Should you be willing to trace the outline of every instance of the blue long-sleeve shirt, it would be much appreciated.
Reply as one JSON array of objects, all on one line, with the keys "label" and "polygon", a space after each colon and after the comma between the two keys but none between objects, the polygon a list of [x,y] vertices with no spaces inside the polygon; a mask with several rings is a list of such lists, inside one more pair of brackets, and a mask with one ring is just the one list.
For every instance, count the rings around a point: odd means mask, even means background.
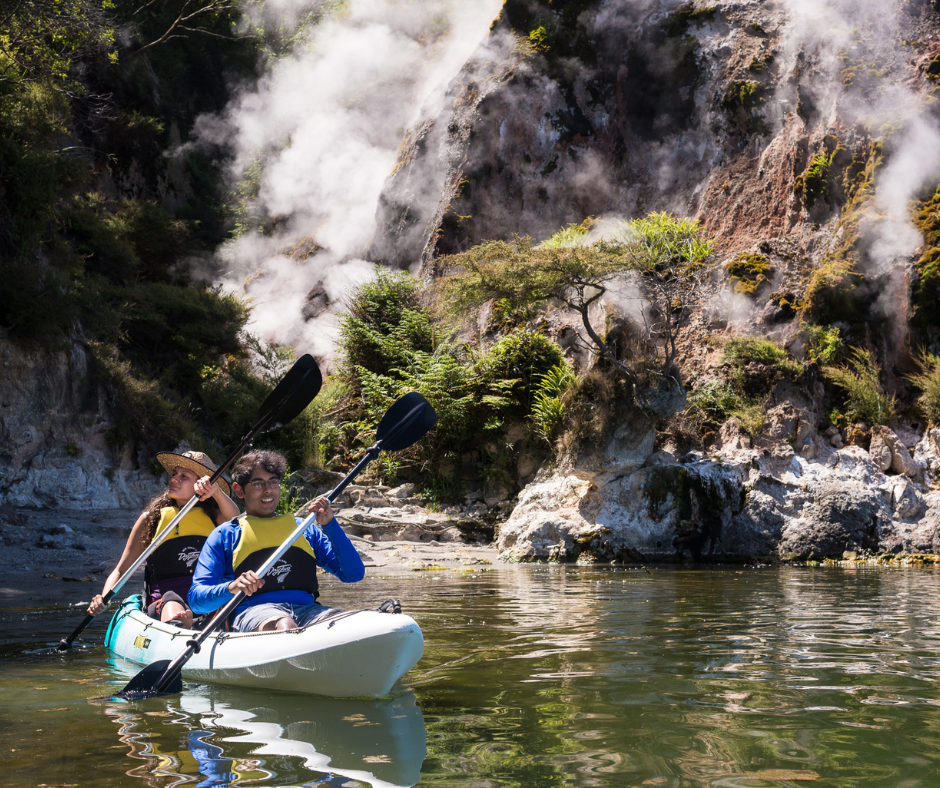
[{"label": "blue long-sleeve shirt", "polygon": [[[234,579],[233,554],[241,534],[241,524],[236,519],[216,527],[208,537],[199,556],[188,597],[188,604],[196,614],[212,613],[235,596],[227,588]],[[364,578],[364,566],[358,553],[335,519],[321,528],[312,523],[302,534],[313,549],[318,565],[344,582],[356,582]],[[263,588],[244,600],[236,609],[236,615],[251,606],[261,603],[309,604],[316,601],[310,593],[300,590],[286,590],[265,592]]]}]

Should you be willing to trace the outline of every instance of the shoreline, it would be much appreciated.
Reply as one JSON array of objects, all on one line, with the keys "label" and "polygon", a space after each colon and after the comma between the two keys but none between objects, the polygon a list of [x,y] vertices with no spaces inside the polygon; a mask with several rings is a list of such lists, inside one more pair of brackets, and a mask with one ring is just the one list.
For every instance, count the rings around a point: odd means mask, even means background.
[{"label": "shoreline", "polygon": [[[0,587],[0,601],[11,601],[19,597],[57,597],[68,587],[83,597],[93,597],[119,559],[137,512],[123,509],[93,510],[14,509],[0,514],[0,534],[8,567]],[[360,555],[367,570],[391,572],[446,571],[485,571],[499,568],[510,569],[527,566],[569,566],[665,570],[723,568],[819,567],[864,568],[868,567],[940,569],[940,554],[847,554],[841,558],[810,560],[760,559],[689,564],[665,562],[564,563],[560,562],[517,562],[500,560],[495,543],[460,540],[449,534],[442,539],[412,539],[396,537],[393,533],[358,535],[354,508],[339,512],[340,521]],[[127,584],[142,582],[143,572],[139,571]]]},{"label": "shoreline", "polygon": [[[89,598],[98,592],[108,574],[119,560],[139,510],[121,509],[93,510],[36,509],[16,508],[0,513],[0,534],[7,565],[0,587],[0,601],[11,601],[18,597],[58,597],[63,589],[70,588],[84,598]],[[355,520],[347,524],[341,511],[339,518],[368,570],[399,571],[445,570],[468,571],[491,568],[500,564],[495,545],[460,541],[450,538],[445,541],[422,541],[396,538],[376,539],[357,535]],[[140,570],[126,585],[142,583],[144,571]]]}]

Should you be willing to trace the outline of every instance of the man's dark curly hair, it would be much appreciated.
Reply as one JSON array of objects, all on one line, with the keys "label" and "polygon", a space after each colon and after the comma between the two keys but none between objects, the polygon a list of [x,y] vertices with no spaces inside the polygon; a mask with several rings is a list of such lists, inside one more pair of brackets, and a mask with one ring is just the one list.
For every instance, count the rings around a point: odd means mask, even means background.
[{"label": "man's dark curly hair", "polygon": [[242,456],[234,465],[231,474],[232,480],[243,488],[250,479],[252,471],[255,467],[260,465],[264,470],[282,479],[287,469],[287,461],[281,454],[268,450],[256,450]]}]

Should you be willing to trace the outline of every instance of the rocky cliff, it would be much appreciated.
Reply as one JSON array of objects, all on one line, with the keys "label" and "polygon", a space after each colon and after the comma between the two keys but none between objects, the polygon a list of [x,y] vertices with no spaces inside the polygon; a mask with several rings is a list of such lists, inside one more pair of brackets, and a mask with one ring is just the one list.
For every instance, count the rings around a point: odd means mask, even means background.
[{"label": "rocky cliff", "polygon": [[[731,421],[696,454],[685,454],[650,422],[632,417],[612,427],[607,445],[576,448],[524,489],[499,538],[502,556],[517,560],[725,560],[730,558],[839,556],[852,551],[937,551],[940,502],[936,489],[938,437],[911,408],[911,346],[937,347],[938,323],[915,314],[927,289],[925,238],[915,226],[910,202],[928,199],[940,182],[940,128],[936,102],[940,24],[937,3],[757,2],[510,2],[505,3],[486,43],[451,86],[448,110],[412,128],[381,200],[372,256],[400,266],[421,258],[426,279],[438,275],[435,257],[521,232],[541,239],[588,216],[633,217],[655,209],[697,217],[713,235],[722,264],[682,342],[680,365],[688,389],[715,376],[722,343],[732,335],[770,336],[799,359],[806,355],[808,323],[837,325],[853,343],[873,348],[905,418],[854,441],[845,428],[826,427],[829,402],[819,381],[805,375],[796,385],[764,384],[766,424],[752,439]],[[439,185],[440,199],[421,204],[429,180]],[[758,366],[748,373],[757,379],[769,371]],[[607,314],[620,311],[609,298]]]},{"label": "rocky cliff", "polygon": [[91,372],[89,356],[79,336],[68,350],[13,344],[0,335],[0,465],[4,466],[0,486],[0,505],[10,507],[78,509],[136,507],[162,489],[161,479],[127,449],[109,438],[114,427],[113,406]]}]

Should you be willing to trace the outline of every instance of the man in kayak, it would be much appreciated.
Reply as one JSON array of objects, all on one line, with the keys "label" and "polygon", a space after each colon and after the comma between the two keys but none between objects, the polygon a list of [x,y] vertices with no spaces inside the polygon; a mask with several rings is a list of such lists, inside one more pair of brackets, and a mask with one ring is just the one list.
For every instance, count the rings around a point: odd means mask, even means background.
[{"label": "man in kayak", "polygon": [[275,515],[281,493],[280,485],[287,466],[284,457],[273,451],[255,451],[243,456],[232,469],[232,487],[236,495],[244,500],[246,513],[216,528],[209,536],[199,556],[188,598],[190,607],[197,614],[211,613],[221,607],[241,590],[248,596],[235,610],[232,626],[234,631],[264,631],[292,629],[308,625],[332,608],[318,604],[317,568],[321,567],[345,582],[357,582],[364,577],[364,566],[356,550],[335,519],[329,501],[322,495],[310,506],[319,528],[311,524],[262,579],[254,573],[296,529],[298,522],[292,514]]}]

